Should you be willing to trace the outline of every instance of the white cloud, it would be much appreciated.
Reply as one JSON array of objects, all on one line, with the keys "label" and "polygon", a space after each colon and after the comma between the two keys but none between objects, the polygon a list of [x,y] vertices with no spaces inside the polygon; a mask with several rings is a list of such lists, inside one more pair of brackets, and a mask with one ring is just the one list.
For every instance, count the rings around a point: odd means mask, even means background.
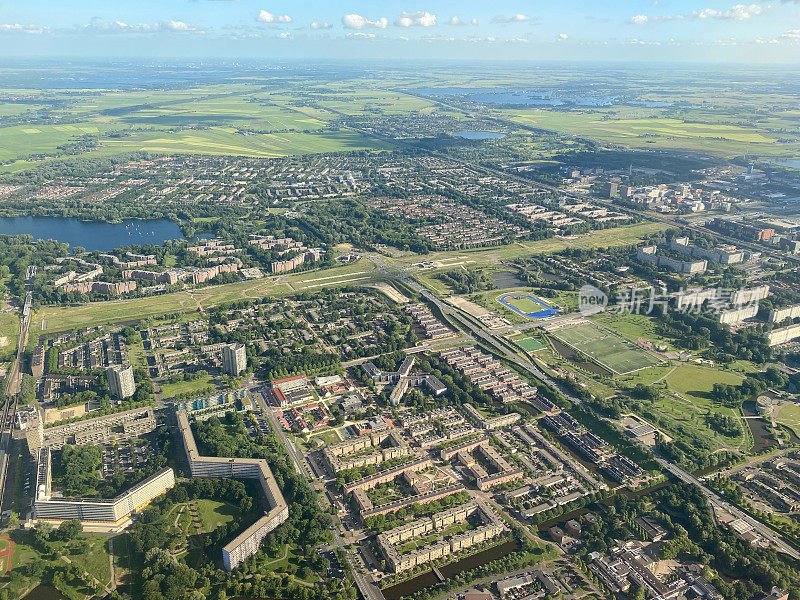
[{"label": "white cloud", "polygon": [[374,28],[385,29],[388,25],[388,19],[384,17],[374,20],[370,20],[358,14],[347,14],[342,17],[342,23],[345,28],[352,29]]},{"label": "white cloud", "polygon": [[505,23],[526,22],[534,20],[530,16],[519,13],[515,15],[499,15],[494,17],[493,22],[500,23]]},{"label": "white cloud", "polygon": [[466,24],[457,16],[454,16],[449,20],[448,24],[452,26],[461,26]]},{"label": "white cloud", "polygon": [[711,8],[707,8],[684,14],[664,15],[652,17],[642,14],[637,14],[629,19],[628,23],[636,25],[642,25],[650,23],[664,22],[676,20],[710,20],[708,19],[743,21],[759,15],[763,13],[770,8],[770,5],[763,6],[758,4],[753,4],[747,5],[741,4],[737,4],[726,10]]},{"label": "white cloud", "polygon": [[561,33],[556,36],[556,40],[560,42],[560,41],[564,41],[568,39],[569,37],[568,35],[564,33]]},{"label": "white cloud", "polygon": [[33,24],[24,25],[16,23],[17,24],[0,24],[0,33],[13,33],[36,34],[43,34],[47,29]]},{"label": "white cloud", "polygon": [[423,11],[419,11],[413,12],[403,11],[395,20],[394,24],[399,27],[431,27],[436,25],[436,16],[430,13]]},{"label": "white cloud", "polygon": [[291,32],[281,32],[277,34],[277,37],[281,39],[293,39],[293,36]]},{"label": "white cloud", "polygon": [[314,30],[321,30],[333,28],[331,24],[327,22],[321,22],[315,21],[310,24],[310,28]]},{"label": "white cloud", "polygon": [[151,33],[166,32],[189,33],[206,33],[201,26],[176,20],[166,20],[150,24],[130,24],[120,21],[102,21],[94,18],[91,22],[83,26],[80,30],[103,34],[126,33]]},{"label": "white cloud", "polygon": [[785,39],[796,40],[800,40],[800,29],[795,29],[788,31],[781,35],[781,37]]},{"label": "white cloud", "polygon": [[716,19],[741,20],[746,20],[763,12],[764,8],[757,4],[752,4],[748,5],[738,4],[727,10],[721,10],[708,8],[700,11],[694,11],[691,16],[701,19],[713,18]]},{"label": "white cloud", "polygon": [[256,17],[256,22],[269,23],[292,23],[292,18],[288,15],[278,15],[274,14],[262,9]]},{"label": "white cloud", "polygon": [[471,21],[471,25],[476,26],[479,24],[478,20],[475,18],[474,17]]},{"label": "white cloud", "polygon": [[372,33],[358,32],[350,32],[345,35],[349,38],[353,39],[368,40],[375,39],[376,35]]}]

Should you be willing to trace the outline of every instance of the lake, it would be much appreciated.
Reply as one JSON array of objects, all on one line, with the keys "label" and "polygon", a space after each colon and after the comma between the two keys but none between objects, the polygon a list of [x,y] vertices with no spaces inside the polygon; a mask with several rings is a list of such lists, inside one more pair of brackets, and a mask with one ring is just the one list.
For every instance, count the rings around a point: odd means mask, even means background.
[{"label": "lake", "polygon": [[81,246],[90,251],[96,250],[106,252],[122,246],[137,244],[159,244],[172,239],[183,239],[183,235],[177,224],[166,219],[152,220],[132,220],[119,223],[88,222],[73,218],[45,217],[0,217],[0,234],[14,235],[29,234],[38,239],[51,239],[68,244],[72,247]]},{"label": "lake", "polygon": [[777,159],[769,161],[773,164],[779,165],[796,169],[800,169],[800,157],[795,159]]},{"label": "lake", "polygon": [[506,137],[506,134],[488,131],[461,131],[453,134],[454,136],[466,139],[473,140],[500,139]]}]

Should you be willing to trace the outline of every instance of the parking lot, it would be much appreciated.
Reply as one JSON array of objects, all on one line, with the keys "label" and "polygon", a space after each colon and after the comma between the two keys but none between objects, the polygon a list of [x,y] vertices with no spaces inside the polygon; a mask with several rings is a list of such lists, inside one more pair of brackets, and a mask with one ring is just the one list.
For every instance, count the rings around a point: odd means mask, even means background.
[{"label": "parking lot", "polygon": [[143,444],[114,446],[115,445],[104,445],[101,454],[103,478],[107,478],[112,476],[117,473],[126,473],[143,467],[148,461],[154,450],[148,442]]}]

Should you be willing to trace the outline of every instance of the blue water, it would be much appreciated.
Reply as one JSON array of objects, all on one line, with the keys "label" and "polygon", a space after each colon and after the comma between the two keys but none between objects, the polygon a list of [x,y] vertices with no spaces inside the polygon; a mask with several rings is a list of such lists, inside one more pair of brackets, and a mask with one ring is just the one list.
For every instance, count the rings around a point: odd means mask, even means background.
[{"label": "blue water", "polygon": [[469,101],[485,104],[513,105],[551,107],[571,105],[594,107],[610,106],[619,100],[616,96],[608,95],[582,95],[556,92],[544,89],[467,88],[449,87],[442,88],[414,88],[407,91],[426,97],[436,97],[457,96]]},{"label": "blue water", "polygon": [[775,164],[792,168],[800,169],[800,158],[796,159],[774,160],[769,161]]},{"label": "blue water", "polygon": [[460,131],[453,134],[454,136],[472,140],[499,139],[506,137],[506,134],[497,132],[483,131]]},{"label": "blue water", "polygon": [[0,217],[0,234],[14,235],[29,234],[38,239],[53,239],[74,246],[81,246],[90,251],[109,251],[119,247],[135,244],[154,244],[159,245],[170,239],[180,239],[184,237],[176,223],[165,219],[145,221],[139,220],[125,221],[121,223],[85,222],[74,218],[42,217]]}]

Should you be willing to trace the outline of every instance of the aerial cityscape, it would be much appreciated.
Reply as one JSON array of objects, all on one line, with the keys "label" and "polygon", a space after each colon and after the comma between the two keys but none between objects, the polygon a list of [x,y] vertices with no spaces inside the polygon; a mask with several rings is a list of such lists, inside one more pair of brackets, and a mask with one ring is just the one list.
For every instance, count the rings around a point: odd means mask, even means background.
[{"label": "aerial cityscape", "polygon": [[463,3],[340,2],[26,0],[0,5],[0,600],[800,600],[800,3],[678,0]]}]

